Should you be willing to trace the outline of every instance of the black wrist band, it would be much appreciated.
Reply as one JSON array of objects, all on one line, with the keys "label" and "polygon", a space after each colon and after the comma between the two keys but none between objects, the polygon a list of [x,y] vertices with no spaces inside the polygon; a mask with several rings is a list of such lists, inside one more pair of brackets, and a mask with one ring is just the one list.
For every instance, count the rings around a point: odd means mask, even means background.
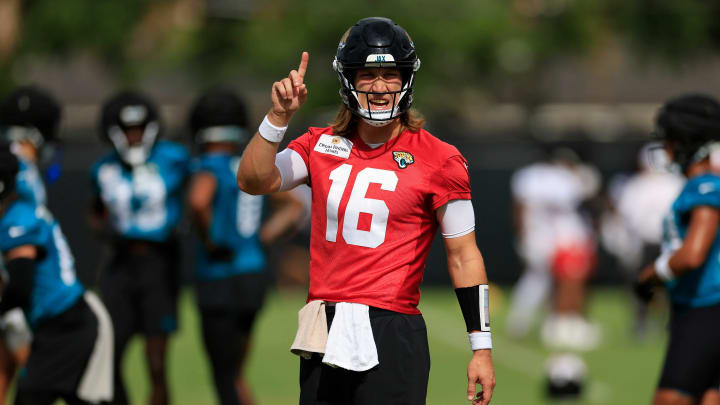
[{"label": "black wrist band", "polygon": [[488,284],[481,284],[476,286],[468,287],[456,288],[455,291],[466,325],[468,332],[475,331],[490,332],[489,301]]}]

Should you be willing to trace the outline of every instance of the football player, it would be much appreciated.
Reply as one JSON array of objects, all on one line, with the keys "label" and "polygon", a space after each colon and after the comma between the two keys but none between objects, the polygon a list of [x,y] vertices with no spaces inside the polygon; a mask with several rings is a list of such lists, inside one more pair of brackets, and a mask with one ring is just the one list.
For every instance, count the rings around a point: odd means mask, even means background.
[{"label": "football player", "polygon": [[246,107],[242,100],[229,89],[215,88],[203,94],[195,103],[190,114],[189,125],[193,140],[201,149],[201,154],[193,164],[193,174],[188,192],[188,202],[200,240],[195,274],[196,282],[196,294],[201,316],[203,341],[212,367],[216,393],[221,404],[238,404],[249,405],[254,403],[248,384],[243,375],[243,365],[247,357],[252,327],[265,295],[267,277],[265,270],[267,264],[263,246],[269,244],[295,225],[303,212],[303,204],[288,193],[271,194],[276,209],[263,225],[264,197],[246,194],[237,188],[236,176],[242,149],[249,139]]},{"label": "football player", "polygon": [[514,202],[515,223],[519,242],[519,252],[526,264],[526,269],[514,288],[507,324],[509,335],[520,338],[527,334],[542,304],[551,294],[552,312],[543,323],[542,332],[543,341],[552,348],[588,350],[598,343],[598,329],[584,318],[587,282],[592,274],[596,249],[592,227],[580,208],[582,203],[593,196],[599,188],[600,177],[592,167],[582,163],[575,152],[567,148],[557,148],[549,155],[548,159],[519,169],[513,176],[511,184]]},{"label": "football player", "polygon": [[[312,189],[311,259],[308,304],[300,313],[300,324],[293,350],[302,355],[300,362],[300,404],[425,404],[430,362],[425,323],[417,307],[426,259],[436,230],[439,226],[444,237],[450,275],[465,319],[473,353],[467,369],[468,382],[467,399],[484,405],[490,402],[495,381],[491,355],[487,279],[482,258],[475,241],[474,220],[467,162],[457,149],[423,130],[424,119],[412,108],[414,79],[420,64],[413,41],[403,28],[386,18],[365,18],[352,25],[340,40],[333,66],[340,80],[342,104],[332,127],[311,128],[278,154],[277,150],[291,118],[306,100],[308,92],[304,80],[310,55],[303,51],[299,68],[271,86],[272,107],[244,152],[238,173],[238,184],[246,193],[261,194],[287,190],[306,182]],[[476,392],[478,382],[483,390]]]},{"label": "football player", "polygon": [[59,225],[45,207],[20,198],[15,189],[18,161],[9,151],[0,151],[0,251],[7,270],[2,279],[2,299],[0,303],[0,313],[18,307],[22,308],[34,334],[31,351],[17,385],[15,404],[51,404],[61,397],[69,404],[89,404],[112,399],[112,325],[108,314],[97,297],[86,291],[76,278],[73,258]]},{"label": "football player", "polygon": [[[8,145],[10,149],[19,159],[19,169],[16,187],[16,192],[19,197],[35,205],[46,205],[46,191],[38,166],[45,145],[55,140],[58,130],[61,109],[56,100],[42,89],[32,86],[22,86],[9,93],[0,103],[0,144]],[[18,308],[7,312],[2,319],[2,339],[0,346],[0,403],[4,403],[8,387],[13,377],[16,367],[24,364],[29,354],[31,334],[22,311]]]},{"label": "football player", "polygon": [[102,294],[113,320],[116,335],[115,344],[116,365],[115,403],[124,404],[127,400],[120,367],[122,355],[130,338],[137,332],[144,334],[151,385],[151,404],[165,404],[169,401],[165,365],[168,337],[177,327],[176,307],[179,283],[177,240],[175,230],[181,217],[183,189],[189,167],[189,152],[180,144],[159,140],[162,128],[155,105],[142,94],[126,91],[113,96],[103,104],[100,126],[100,136],[112,145],[113,150],[94,165],[91,174],[95,194],[91,212],[91,224],[99,230],[107,224],[112,235],[113,257],[103,274],[100,284]]},{"label": "football player", "polygon": [[665,284],[671,303],[670,336],[662,372],[653,401],[654,405],[677,404],[719,404],[720,400],[717,389],[720,384],[720,326],[717,321],[720,317],[720,239],[718,235],[720,224],[720,103],[712,97],[699,94],[688,94],[667,101],[660,110],[656,120],[656,132],[664,142],[665,148],[672,160],[680,166],[688,181],[673,204],[670,212],[663,222],[662,254],[644,269],[638,279],[637,292],[648,299],[653,285]]}]

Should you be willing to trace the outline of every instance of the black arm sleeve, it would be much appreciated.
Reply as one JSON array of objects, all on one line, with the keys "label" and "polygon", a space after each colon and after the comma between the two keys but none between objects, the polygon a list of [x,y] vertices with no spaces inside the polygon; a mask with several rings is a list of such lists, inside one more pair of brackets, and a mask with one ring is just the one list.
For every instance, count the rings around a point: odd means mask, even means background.
[{"label": "black arm sleeve", "polygon": [[0,303],[0,312],[4,312],[17,307],[25,308],[29,305],[35,277],[35,260],[28,258],[17,258],[6,263],[6,268],[9,276],[9,280],[3,291]]}]

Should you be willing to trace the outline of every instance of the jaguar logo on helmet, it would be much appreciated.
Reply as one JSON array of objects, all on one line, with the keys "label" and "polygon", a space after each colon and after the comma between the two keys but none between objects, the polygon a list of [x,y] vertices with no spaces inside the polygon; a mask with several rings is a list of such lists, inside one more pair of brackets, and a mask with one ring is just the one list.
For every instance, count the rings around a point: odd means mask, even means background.
[{"label": "jaguar logo on helmet", "polygon": [[402,151],[392,151],[393,158],[398,164],[399,168],[403,169],[414,162],[414,157],[411,153]]},{"label": "jaguar logo on helmet", "polygon": [[[337,73],[341,85],[340,94],[343,102],[353,114],[357,115],[369,124],[375,126],[385,126],[406,112],[412,105],[414,77],[420,66],[420,61],[416,53],[415,46],[407,32],[401,27],[388,18],[376,17],[361,19],[346,31],[340,41],[333,64],[333,68]],[[355,70],[367,67],[394,67],[400,71],[402,82],[400,90],[383,93],[392,95],[393,103],[387,110],[374,110],[363,108],[360,102],[360,95],[368,96],[369,92],[357,90],[354,86]]]}]

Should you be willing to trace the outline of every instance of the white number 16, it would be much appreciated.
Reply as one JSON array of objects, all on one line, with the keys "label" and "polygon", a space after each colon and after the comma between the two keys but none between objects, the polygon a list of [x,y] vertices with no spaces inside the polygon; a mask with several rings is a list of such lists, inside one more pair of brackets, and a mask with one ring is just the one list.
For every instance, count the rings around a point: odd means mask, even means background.
[{"label": "white number 16", "polygon": [[[374,248],[384,243],[389,213],[389,209],[384,201],[365,197],[370,184],[374,183],[379,184],[381,189],[387,191],[394,191],[398,182],[398,178],[395,172],[391,171],[372,168],[365,168],[357,174],[345,211],[343,224],[342,235],[346,243],[359,246]],[[327,199],[327,215],[326,240],[332,242],[336,241],[338,230],[338,215],[340,202],[352,171],[352,165],[344,164],[331,171],[329,178],[332,182]],[[367,231],[358,229],[360,213],[366,213],[372,216],[370,229]]]}]

